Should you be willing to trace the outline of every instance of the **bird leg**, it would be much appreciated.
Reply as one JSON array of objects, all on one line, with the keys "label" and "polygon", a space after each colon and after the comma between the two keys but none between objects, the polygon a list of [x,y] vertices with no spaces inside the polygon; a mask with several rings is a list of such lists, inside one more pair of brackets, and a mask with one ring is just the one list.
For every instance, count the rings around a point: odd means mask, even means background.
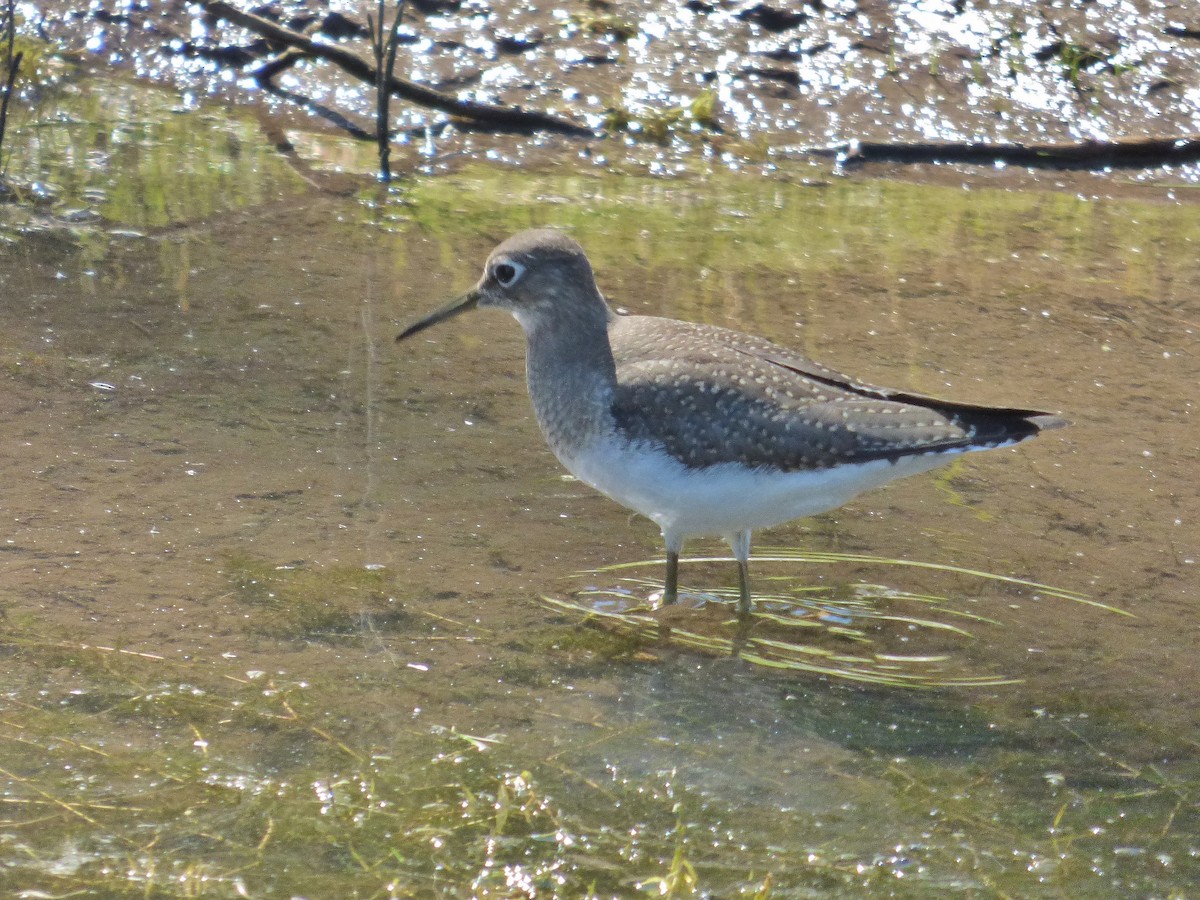
[{"label": "bird leg", "polygon": [[748,561],[744,560],[738,560],[739,574],[739,588],[740,592],[739,601],[739,618],[749,618],[752,612],[750,591],[749,590]]},{"label": "bird leg", "polygon": [[662,602],[664,606],[676,603],[678,598],[678,576],[679,558],[682,552],[684,540],[683,536],[663,529],[663,535],[666,553],[666,574]]},{"label": "bird leg", "polygon": [[666,576],[662,604],[666,605],[673,604],[677,601],[678,589],[678,576],[679,552],[668,549],[666,557]]},{"label": "bird leg", "polygon": [[748,563],[750,549],[751,533],[748,529],[725,536],[738,563],[739,571],[739,618],[746,619],[752,615],[752,606],[749,586]]}]

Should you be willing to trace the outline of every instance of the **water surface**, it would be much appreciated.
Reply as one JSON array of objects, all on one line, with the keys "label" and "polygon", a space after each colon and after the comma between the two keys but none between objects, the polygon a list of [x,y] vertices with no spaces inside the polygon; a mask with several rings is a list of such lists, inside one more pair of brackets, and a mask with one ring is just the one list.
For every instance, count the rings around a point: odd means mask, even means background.
[{"label": "water surface", "polygon": [[[0,882],[11,890],[227,896],[622,896],[700,888],[706,895],[1121,896],[1184,893],[1198,876],[1195,461],[1200,209],[1186,197],[1113,200],[838,179],[814,185],[724,173],[686,182],[478,168],[382,194],[322,194],[257,144],[253,124],[215,113],[137,144],[138,168],[110,146],[75,186],[51,164],[97,138],[77,121],[38,162],[66,195],[92,198],[100,225],[25,222],[0,247],[0,350],[6,430],[0,449],[5,651]],[[521,329],[497,313],[467,316],[396,348],[398,326],[472,283],[495,241],[535,223],[565,227],[588,248],[603,290],[621,307],[756,331],[868,380],[969,401],[1041,405],[1072,418],[1073,427],[866,495],[842,510],[757,535],[758,543],[955,566],[1052,584],[1132,613],[1134,617],[947,570],[867,563],[755,565],[756,584],[797,588],[869,582],[942,597],[990,620],[952,648],[957,666],[1020,680],[986,689],[911,691],[863,687],[620,638],[547,608],[538,597],[571,595],[582,571],[659,555],[657,529],[567,478],[541,441],[524,393]],[[732,585],[731,564],[684,563],[683,581],[702,587]],[[915,650],[895,631],[879,635],[896,654]]]}]

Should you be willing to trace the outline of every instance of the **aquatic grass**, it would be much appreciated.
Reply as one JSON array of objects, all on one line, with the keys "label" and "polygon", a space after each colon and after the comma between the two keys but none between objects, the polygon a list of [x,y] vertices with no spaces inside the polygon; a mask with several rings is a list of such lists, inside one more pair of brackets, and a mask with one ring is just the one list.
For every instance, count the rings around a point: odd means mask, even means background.
[{"label": "aquatic grass", "polygon": [[1057,48],[1056,57],[1064,77],[1077,92],[1083,92],[1088,90],[1082,81],[1082,75],[1097,63],[1107,63],[1111,55],[1072,41],[1062,41]]},{"label": "aquatic grass", "polygon": [[637,37],[640,32],[640,27],[636,22],[612,13],[574,13],[569,16],[568,22],[581,31],[599,38],[609,38],[618,43],[625,43]]},{"label": "aquatic grass", "polygon": [[[7,843],[0,890],[11,896],[200,897],[273,896],[624,898],[642,890],[661,896],[876,896],[923,896],[951,882],[965,891],[1024,897],[1047,891],[1082,897],[1118,876],[1148,896],[1169,883],[1184,884],[1196,867],[1186,852],[1200,820],[1194,767],[1152,752],[1141,762],[1114,751],[1110,719],[1049,713],[1029,719],[1014,741],[992,739],[948,765],[945,746],[984,727],[951,714],[939,728],[924,719],[946,715],[940,702],[828,690],[779,707],[780,721],[824,722],[830,734],[856,733],[860,752],[837,768],[847,803],[833,819],[799,801],[764,816],[762,805],[722,795],[721,782],[669,770],[642,771],[617,748],[670,730],[670,716],[590,721],[582,747],[564,732],[551,746],[523,744],[523,738],[403,719],[385,730],[364,720],[363,682],[312,671],[284,676],[245,672],[233,661],[172,658],[164,653],[46,637],[36,623],[16,628],[10,616],[0,637],[7,675],[0,727],[0,830]],[[870,659],[905,676],[928,662],[919,655],[862,653],[860,644],[812,650],[815,667]],[[768,671],[779,666],[770,638],[747,646],[750,661]],[[917,723],[897,746],[888,742],[890,716]],[[615,766],[600,776],[592,744],[598,739]],[[1130,734],[1127,747],[1159,747],[1163,736]],[[883,808],[891,824],[876,836],[862,829]],[[1051,752],[1065,742],[1081,752],[1081,760]],[[393,701],[407,689],[398,679],[387,694]],[[715,648],[711,635],[694,632],[696,643]]]},{"label": "aquatic grass", "polygon": [[[689,100],[662,107],[652,107],[642,104],[632,105],[619,96],[609,102],[603,121],[603,128],[610,133],[625,133],[634,141],[666,146],[676,137],[694,139],[697,135],[701,141],[708,141],[721,129],[719,121],[720,104],[717,90],[707,87]],[[761,143],[758,147],[761,154]]]},{"label": "aquatic grass", "polygon": [[[1182,856],[1174,849],[1178,838],[1191,848],[1200,819],[1200,804],[1192,788],[1197,774],[1195,757],[1182,763],[1181,770],[1168,775],[1154,763],[1137,763],[1093,742],[1112,725],[1086,717],[1046,715],[1045,739],[1070,746],[1077,757],[1068,770],[1046,767],[1046,761],[1019,754],[1003,754],[985,775],[968,770],[949,773],[933,761],[912,757],[886,764],[882,776],[896,786],[899,806],[909,812],[929,816],[927,838],[936,844],[949,835],[971,832],[1009,845],[1008,858],[1037,878],[1040,885],[1064,896],[1158,895],[1186,897],[1189,893],[1154,885],[1164,872],[1172,872],[1168,879],[1180,885],[1197,876],[1196,855],[1190,850]],[[1008,871],[994,867],[980,874],[990,894],[998,896],[1033,896],[1039,892],[1016,888]],[[1000,818],[980,814],[981,809],[994,809],[999,802],[1010,811]],[[1108,829],[1120,826],[1123,833],[1120,841],[1110,844]],[[1037,811],[1025,801],[1040,794]],[[1044,840],[1030,840],[1034,834],[1045,835]]]},{"label": "aquatic grass", "polygon": [[[582,622],[597,624],[639,641],[638,649],[644,652],[659,647],[675,646],[711,655],[736,656],[742,660],[769,669],[812,674],[847,681],[890,687],[934,688],[939,687],[982,687],[1015,683],[1016,679],[989,673],[961,673],[952,654],[902,654],[891,652],[852,652],[799,639],[791,629],[816,628],[828,638],[858,647],[875,643],[863,630],[770,614],[756,616],[756,627],[769,626],[771,634],[783,634],[778,638],[749,633],[735,617],[736,595],[732,591],[723,601],[716,621],[699,610],[687,610],[696,621],[695,627],[682,627],[674,622],[688,620],[685,615],[667,625],[650,612],[598,610],[588,602],[606,594],[599,590],[580,593],[578,600],[542,595],[541,603],[564,613],[584,616]],[[963,629],[934,620],[897,616],[880,616],[884,620],[932,630],[943,630],[968,640],[972,636]]]},{"label": "aquatic grass", "polygon": [[[1082,593],[1026,579],[941,563],[916,560],[893,559],[865,554],[849,554],[834,552],[806,551],[785,547],[763,547],[755,559],[764,562],[809,562],[817,564],[844,563],[895,566],[918,568],[965,576],[986,581],[1032,589],[1043,595],[1093,607],[1106,612],[1134,618],[1134,613],[1094,600]],[[716,557],[713,561],[726,561]]]},{"label": "aquatic grass", "polygon": [[[972,627],[1000,627],[1000,620],[962,607],[960,598],[910,592],[880,584],[857,582],[802,587],[790,593],[756,593],[754,621],[741,623],[735,614],[737,590],[719,587],[700,593],[680,590],[696,599],[695,609],[684,605],[658,608],[639,598],[650,595],[660,584],[652,578],[621,576],[614,587],[587,586],[564,597],[543,595],[540,600],[549,607],[643,642],[642,647],[675,646],[710,654],[734,655],[747,662],[775,670],[802,672],[843,680],[892,687],[988,687],[1015,683],[1020,680],[990,672],[970,672],[944,644],[976,639]],[[765,548],[752,558],[755,563],[798,563],[827,566],[837,564],[917,567],[1036,591],[1040,594],[1124,615],[1131,614],[1093,600],[1080,593],[1028,580],[942,564],[853,554],[800,551],[789,548]],[[604,575],[664,564],[660,559],[610,565],[575,577],[592,581]],[[919,648],[923,641],[936,647],[904,653],[891,648],[897,640]],[[733,562],[726,556],[689,557],[689,563]],[[794,581],[794,577],[759,575],[758,582]]]},{"label": "aquatic grass", "polygon": [[280,565],[243,554],[230,554],[225,560],[223,571],[239,604],[254,611],[250,618],[250,627],[262,633],[278,637],[329,640],[339,636],[357,635],[368,621],[373,629],[394,628],[411,617],[394,594],[394,575],[388,571],[351,566],[303,567]]},{"label": "aquatic grass", "polygon": [[[856,621],[864,622],[869,620],[901,622],[927,628],[942,629],[971,638],[970,632],[945,622],[885,612],[883,604],[887,601],[909,601],[933,606],[940,615],[962,618],[989,625],[999,625],[997,621],[977,613],[951,607],[946,597],[908,592],[886,586],[866,583],[855,583],[829,587],[803,588],[794,594],[756,594],[756,617],[763,621],[771,621],[788,628],[816,628],[860,640],[870,640],[864,631],[849,626]],[[730,588],[709,588],[702,596],[732,607],[739,596],[737,590]],[[617,603],[628,600],[625,590],[585,589],[577,595],[595,599],[608,598]],[[641,591],[654,591],[662,585],[652,578],[622,578],[621,582]],[[689,558],[688,562],[729,562],[731,558],[702,557]],[[634,564],[615,564],[611,569],[622,569]],[[757,581],[780,581],[780,576]],[[655,559],[650,565],[662,564]]]},{"label": "aquatic grass", "polygon": [[[1020,679],[988,674],[958,674],[942,670],[954,662],[951,656],[923,656],[903,657],[892,654],[854,655],[841,654],[815,646],[756,637],[745,638],[716,636],[674,627],[663,629],[656,624],[639,628],[638,623],[610,614],[611,626],[640,636],[652,647],[651,639],[660,644],[672,645],[712,655],[735,655],[741,660],[764,668],[793,673],[804,673],[845,681],[891,688],[990,687],[1018,683]],[[570,610],[572,605],[543,596],[542,601],[563,610]]]},{"label": "aquatic grass", "polygon": [[[666,886],[679,897],[698,887],[736,893],[742,884],[761,889],[764,861],[785,859],[787,884],[817,886],[853,879],[844,862],[806,862],[792,850],[773,850],[752,864],[736,846],[711,841],[721,821],[670,772],[599,783],[562,761],[525,756],[500,735],[476,735],[437,725],[404,730],[390,740],[354,738],[343,727],[324,725],[332,710],[343,719],[346,685],[283,684],[265,675],[248,678],[218,663],[172,660],[159,654],[45,639],[10,631],[3,636],[3,649],[35,690],[12,690],[0,727],[1,830],[8,846],[0,887],[16,896],[100,895],[109,897],[358,896],[625,897],[639,885]],[[62,701],[90,693],[129,697],[155,689],[176,699],[153,710],[104,702],[85,711]],[[55,680],[69,666],[74,688]],[[121,739],[108,740],[115,721]]]}]

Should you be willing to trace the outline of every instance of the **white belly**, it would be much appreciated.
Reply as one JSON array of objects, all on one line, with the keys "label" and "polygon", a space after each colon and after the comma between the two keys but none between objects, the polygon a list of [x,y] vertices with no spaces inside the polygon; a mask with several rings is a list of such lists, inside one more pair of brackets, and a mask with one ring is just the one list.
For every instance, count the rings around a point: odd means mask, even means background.
[{"label": "white belly", "polygon": [[772,526],[839,507],[862,492],[905,476],[927,471],[948,462],[963,450],[945,451],[904,458],[896,462],[880,460],[820,470],[788,473],[763,469],[748,469],[731,462],[703,469],[691,469],[660,451],[602,440],[581,453],[560,460],[576,477],[623,505],[644,515],[658,524],[666,536],[708,535],[720,536]]}]

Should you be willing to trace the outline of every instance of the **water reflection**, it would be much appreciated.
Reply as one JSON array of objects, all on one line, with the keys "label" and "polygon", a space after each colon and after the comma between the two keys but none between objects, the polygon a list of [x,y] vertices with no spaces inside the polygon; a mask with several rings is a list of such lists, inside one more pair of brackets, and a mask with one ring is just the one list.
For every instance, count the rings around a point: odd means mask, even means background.
[{"label": "water reflection", "polygon": [[8,175],[17,182],[30,184],[38,205],[19,204],[0,206],[0,213],[11,227],[57,231],[62,237],[89,242],[89,230],[74,227],[93,224],[96,216],[124,230],[142,230],[186,223],[194,228],[208,218],[237,209],[261,205],[299,192],[302,183],[285,159],[261,139],[261,125],[252,117],[230,117],[200,112],[189,117],[176,95],[120,81],[71,88],[40,105],[38,127],[24,126],[7,135],[5,150],[11,154]]}]

